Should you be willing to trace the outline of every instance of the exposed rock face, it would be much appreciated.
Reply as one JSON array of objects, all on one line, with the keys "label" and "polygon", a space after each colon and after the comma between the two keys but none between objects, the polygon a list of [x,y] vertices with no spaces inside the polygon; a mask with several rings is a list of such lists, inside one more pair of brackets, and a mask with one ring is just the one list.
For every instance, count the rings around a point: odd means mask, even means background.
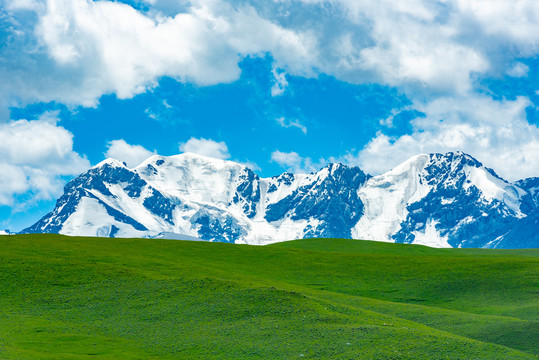
[{"label": "exposed rock face", "polygon": [[120,237],[157,237],[167,233],[213,241],[261,244],[300,238],[317,237],[357,238],[443,247],[496,247],[511,248],[539,246],[539,178],[530,178],[511,184],[470,156],[462,153],[426,154],[415,156],[385,174],[370,177],[358,168],[333,163],[312,174],[283,174],[269,178],[261,178],[250,169],[240,164],[187,153],[169,157],[153,156],[135,168],[129,169],[119,161],[108,159],[68,183],[54,210],[24,232],[46,232],[76,235]]}]

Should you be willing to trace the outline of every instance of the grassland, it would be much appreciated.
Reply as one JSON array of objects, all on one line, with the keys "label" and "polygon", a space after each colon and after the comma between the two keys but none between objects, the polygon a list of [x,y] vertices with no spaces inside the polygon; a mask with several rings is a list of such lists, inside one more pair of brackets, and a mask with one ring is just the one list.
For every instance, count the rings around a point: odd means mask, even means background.
[{"label": "grassland", "polygon": [[77,238],[55,235],[0,236],[0,359],[397,359],[536,359],[539,354],[539,250],[484,250],[440,249],[363,241],[328,239],[301,240],[262,247],[196,242],[132,239]]}]

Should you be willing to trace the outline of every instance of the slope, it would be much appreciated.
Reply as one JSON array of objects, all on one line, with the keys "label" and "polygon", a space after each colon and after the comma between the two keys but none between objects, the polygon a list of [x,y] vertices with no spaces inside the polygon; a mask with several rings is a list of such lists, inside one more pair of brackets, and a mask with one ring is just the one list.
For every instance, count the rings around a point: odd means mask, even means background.
[{"label": "slope", "polygon": [[10,359],[85,359],[89,358],[170,359],[265,359],[314,358],[351,359],[473,358],[478,359],[533,359],[539,352],[536,341],[539,302],[537,298],[539,259],[536,251],[432,249],[420,246],[326,239],[296,241],[263,247],[197,242],[133,239],[76,238],[57,235],[23,235],[0,237],[0,321],[0,357]]},{"label": "slope", "polygon": [[517,248],[538,247],[538,182],[535,177],[511,184],[467,154],[458,152],[442,154],[421,154],[413,157],[386,173],[371,177],[358,168],[337,164],[329,164],[317,172],[309,174],[284,173],[270,178],[261,178],[243,164],[187,153],[171,156],[154,155],[133,169],[112,158],[103,161],[67,184],[53,211],[22,233],[58,233],[74,236],[135,237],[162,237],[164,233],[180,237],[193,237],[204,240],[259,245],[301,238],[352,238],[443,247],[488,248]]},{"label": "slope", "polygon": [[305,237],[350,237],[352,227],[362,214],[362,204],[356,190],[367,180],[367,176],[357,167],[349,167],[339,164],[331,164],[312,174],[292,174],[286,173],[270,178],[261,178],[243,164],[187,153],[174,156],[152,156],[133,169],[114,159],[107,159],[71,181],[65,186],[63,195],[58,199],[55,209],[21,233],[58,233],[75,236],[124,237],[158,237],[164,233],[171,233],[213,241],[259,244]]}]

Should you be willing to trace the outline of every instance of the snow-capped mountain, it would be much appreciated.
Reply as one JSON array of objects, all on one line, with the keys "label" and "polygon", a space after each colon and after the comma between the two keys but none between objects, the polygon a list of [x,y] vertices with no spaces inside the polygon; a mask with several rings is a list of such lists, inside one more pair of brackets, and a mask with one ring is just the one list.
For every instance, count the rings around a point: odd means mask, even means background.
[{"label": "snow-capped mountain", "polygon": [[475,159],[468,155],[460,153],[417,155],[388,172],[373,178],[359,190],[367,211],[354,228],[353,236],[357,238],[366,238],[403,243],[412,243],[440,247],[473,247],[496,246],[497,242],[503,243],[503,236],[522,218],[526,216],[520,209],[520,199],[527,194],[524,190],[503,180],[492,170],[484,167]]},{"label": "snow-capped mountain", "polygon": [[313,174],[296,174],[286,173],[270,178],[262,178],[242,164],[185,153],[174,156],[153,156],[131,170],[118,160],[108,159],[68,183],[54,210],[24,232],[47,232],[87,236],[132,237],[161,237],[167,234],[194,239],[240,243],[259,244],[309,237],[338,237],[421,244],[439,247],[538,247],[539,178],[531,178],[511,184],[470,156],[462,153],[426,154],[415,156],[385,174],[370,177],[358,168],[333,163]]}]

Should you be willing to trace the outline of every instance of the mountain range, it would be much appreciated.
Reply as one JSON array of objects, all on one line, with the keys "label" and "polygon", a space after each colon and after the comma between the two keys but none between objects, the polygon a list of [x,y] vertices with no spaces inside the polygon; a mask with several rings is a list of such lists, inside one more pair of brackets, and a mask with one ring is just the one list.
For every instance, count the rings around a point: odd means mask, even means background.
[{"label": "mountain range", "polygon": [[71,181],[66,186],[53,211],[22,232],[27,233],[56,233],[81,236],[169,238],[253,244],[264,244],[295,239],[320,237],[349,238],[444,247],[528,248],[539,247],[539,178],[530,178],[510,183],[469,155],[461,152],[423,154],[415,156],[387,172],[376,176],[370,176],[357,167],[333,163],[312,174],[293,174],[288,172],[268,178],[261,178],[244,164],[188,153],[172,156],[152,156],[133,169],[118,160],[107,159]]}]

